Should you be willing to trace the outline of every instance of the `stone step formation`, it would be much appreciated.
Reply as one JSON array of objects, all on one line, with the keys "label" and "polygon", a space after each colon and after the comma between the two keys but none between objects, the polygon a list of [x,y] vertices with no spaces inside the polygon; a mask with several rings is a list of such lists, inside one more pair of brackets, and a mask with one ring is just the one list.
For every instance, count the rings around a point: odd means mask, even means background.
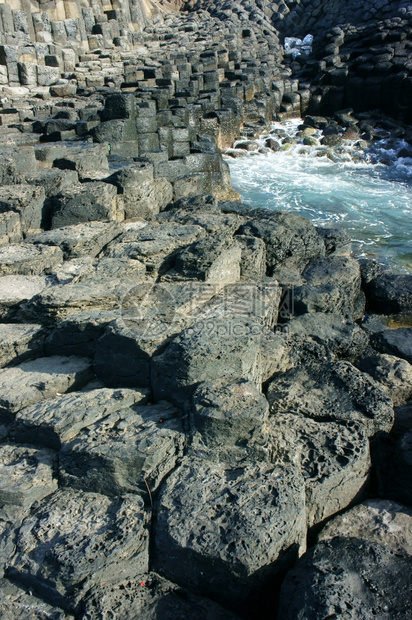
[{"label": "stone step formation", "polygon": [[[379,0],[363,2],[243,0],[171,0],[14,2],[0,5],[0,615],[5,618],[112,618],[234,620],[238,618],[306,618],[409,618],[412,614],[409,580],[411,565],[412,275],[396,275],[375,261],[353,259],[349,237],[340,230],[316,228],[301,216],[255,209],[239,202],[222,152],[243,136],[239,151],[257,148],[252,139],[270,128],[271,121],[303,116],[302,132],[307,141],[320,128],[326,148],[349,138],[371,144],[379,122],[410,149],[412,11],[408,2]],[[309,56],[288,53],[283,46],[285,36],[303,39],[309,32],[315,37]],[[265,148],[282,148],[274,135]]]}]

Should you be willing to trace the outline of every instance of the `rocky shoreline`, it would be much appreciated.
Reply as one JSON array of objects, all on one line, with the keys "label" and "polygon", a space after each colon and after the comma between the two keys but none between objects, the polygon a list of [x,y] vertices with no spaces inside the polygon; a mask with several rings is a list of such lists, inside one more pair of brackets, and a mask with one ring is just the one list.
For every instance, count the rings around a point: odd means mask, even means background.
[{"label": "rocky shoreline", "polygon": [[[348,140],[362,151],[374,144],[376,119],[411,146],[410,111],[412,14],[407,3],[374,2],[363,15],[336,12],[336,2],[281,2],[188,2],[138,2],[107,10],[98,3],[87,9],[73,2],[31,11],[0,5],[1,66],[0,155],[0,615],[5,618],[227,619],[244,618],[410,618],[412,613],[409,577],[411,567],[412,275],[396,275],[375,261],[353,259],[350,238],[340,230],[316,228],[302,216],[245,207],[231,187],[228,165],[221,154],[260,150],[255,138],[270,129],[270,121],[302,116],[301,143],[334,153]],[[315,34],[313,56],[289,58],[280,43],[295,23],[293,35]],[[292,143],[280,135],[268,135],[264,147],[275,150]],[[376,49],[361,59],[373,36]]]}]

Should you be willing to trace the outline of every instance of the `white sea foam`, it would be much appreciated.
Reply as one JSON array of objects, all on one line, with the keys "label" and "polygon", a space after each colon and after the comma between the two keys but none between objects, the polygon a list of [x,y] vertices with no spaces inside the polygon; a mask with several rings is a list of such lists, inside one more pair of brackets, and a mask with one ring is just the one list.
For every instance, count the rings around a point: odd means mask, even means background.
[{"label": "white sea foam", "polygon": [[[231,171],[232,185],[241,195],[244,203],[269,209],[292,211],[309,218],[315,225],[346,228],[353,240],[355,252],[359,255],[374,255],[386,258],[396,270],[412,271],[412,158],[406,157],[398,158],[397,154],[409,146],[402,140],[393,141],[382,131],[382,138],[365,151],[354,142],[347,142],[346,146],[333,149],[293,144],[288,150],[252,155],[237,159],[227,158]],[[302,119],[294,119],[282,124],[274,122],[270,137],[276,138],[282,134],[294,138]],[[263,147],[268,135],[259,138],[259,146]]]}]

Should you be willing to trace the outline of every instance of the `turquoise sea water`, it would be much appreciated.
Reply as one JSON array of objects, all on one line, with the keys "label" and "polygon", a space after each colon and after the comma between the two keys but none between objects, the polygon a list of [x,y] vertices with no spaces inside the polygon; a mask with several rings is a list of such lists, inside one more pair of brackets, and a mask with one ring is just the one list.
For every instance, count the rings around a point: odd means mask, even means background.
[{"label": "turquoise sea water", "polygon": [[[353,143],[344,148],[330,149],[311,147],[292,145],[289,150],[260,154],[253,154],[237,159],[227,158],[230,168],[233,188],[240,193],[244,203],[257,207],[294,212],[310,219],[316,226],[344,228],[351,236],[355,255],[377,257],[389,263],[394,270],[400,272],[412,272],[412,158],[398,157],[397,153],[409,146],[401,140],[395,141],[383,136],[372,148],[365,151],[360,149]],[[294,120],[284,125],[274,124],[272,136],[276,138],[279,130],[293,137],[300,121]]]}]

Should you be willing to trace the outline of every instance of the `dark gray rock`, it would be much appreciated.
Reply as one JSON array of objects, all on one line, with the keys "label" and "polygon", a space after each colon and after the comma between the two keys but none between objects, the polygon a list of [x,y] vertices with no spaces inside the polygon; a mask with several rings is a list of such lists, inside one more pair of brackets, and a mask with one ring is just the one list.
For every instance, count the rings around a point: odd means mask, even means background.
[{"label": "dark gray rock", "polygon": [[0,214],[11,210],[19,215],[23,233],[35,233],[41,230],[43,221],[43,212],[45,197],[45,193],[43,187],[36,187],[26,184],[21,184],[13,186],[5,186],[0,189]]},{"label": "dark gray rock", "polygon": [[203,383],[197,388],[192,397],[191,422],[194,443],[200,448],[204,446],[217,453],[219,460],[227,448],[248,448],[253,449],[253,444],[259,441],[263,435],[268,420],[269,406],[267,400],[254,384],[246,381],[227,385],[223,382],[209,383]]},{"label": "dark gray rock", "polygon": [[213,283],[226,284],[237,282],[240,278],[240,271],[241,249],[233,240],[225,236],[214,235],[195,242],[178,254],[175,261],[175,268],[177,272],[187,278]]},{"label": "dark gray rock", "polygon": [[315,312],[317,313],[308,313],[298,317],[291,321],[287,325],[287,331],[289,335],[296,335],[302,338],[312,338],[314,341],[324,345],[332,354],[338,358],[347,360],[353,362],[363,354],[368,344],[368,338],[365,333],[357,324],[343,318],[340,314]]},{"label": "dark gray rock", "polygon": [[44,620],[48,619],[53,620],[67,620],[74,617],[67,614],[60,609],[51,605],[32,594],[28,588],[24,589],[17,586],[5,578],[0,581],[0,588],[2,593],[2,597],[0,601],[0,613],[3,620],[25,620],[29,617]]},{"label": "dark gray rock", "polygon": [[15,367],[0,370],[0,416],[7,420],[22,408],[53,397],[57,394],[81,388],[93,377],[93,373],[90,360],[78,357],[68,357],[55,356],[47,358],[39,358],[33,361],[27,361]]},{"label": "dark gray rock", "polygon": [[57,459],[54,452],[44,449],[40,450],[32,448],[9,444],[3,444],[1,450],[2,457],[0,467],[0,504],[11,504],[27,508],[31,506],[57,490]]},{"label": "dark gray rock", "polygon": [[143,405],[149,400],[147,391],[120,389],[114,390],[105,388],[76,393],[61,395],[49,400],[22,409],[16,414],[15,427],[12,431],[13,437],[39,445],[58,450],[63,443],[67,443],[74,439],[80,431],[111,415],[138,404]]},{"label": "dark gray rock", "polygon": [[269,437],[271,459],[275,462],[293,463],[300,466],[305,482],[307,524],[309,528],[346,507],[361,494],[367,482],[370,468],[369,445],[368,439],[360,423],[349,421],[344,424],[312,420],[292,412],[271,415],[267,426]]},{"label": "dark gray rock", "polygon": [[304,555],[293,570],[287,576],[282,588],[279,616],[283,620],[324,619],[328,614],[355,620],[361,618],[368,620],[378,617],[387,620],[403,620],[411,615],[412,607],[409,578],[412,565],[412,557],[404,552],[394,553],[392,549],[377,543],[355,538],[337,537],[331,540],[322,541]]},{"label": "dark gray rock", "polygon": [[404,275],[386,274],[384,273],[371,281],[368,290],[368,306],[371,311],[383,314],[400,313],[412,313],[412,275]]},{"label": "dark gray rock", "polygon": [[102,336],[106,328],[118,315],[118,311],[109,311],[91,310],[68,316],[65,320],[59,321],[49,332],[45,344],[45,351],[47,355],[53,355],[60,354],[69,356],[72,355],[79,355],[93,358],[95,353],[98,339]]},{"label": "dark gray rock", "polygon": [[318,541],[330,540],[336,537],[356,538],[379,544],[391,549],[396,552],[405,553],[412,555],[412,511],[404,506],[387,500],[372,499],[364,502],[344,513],[335,517],[323,528],[318,536]]},{"label": "dark gray rock", "polygon": [[30,358],[42,357],[44,353],[44,344],[46,333],[43,327],[35,324],[24,325],[0,323],[0,368],[12,364],[17,364]]},{"label": "dark gray rock", "polygon": [[81,616],[82,620],[97,620],[116,609],[116,614],[122,618],[139,618],[139,620],[151,620],[156,617],[165,620],[191,620],[195,617],[199,620],[236,620],[237,616],[208,599],[197,596],[152,572],[147,574],[134,576],[124,580],[102,585],[91,590],[83,602],[84,610]]},{"label": "dark gray rock", "polygon": [[243,603],[252,592],[256,592],[297,557],[300,549],[304,549],[306,532],[303,481],[294,466],[278,467],[265,463],[243,464],[233,468],[226,463],[214,464],[198,459],[185,459],[179,469],[172,473],[162,488],[158,503],[155,537],[155,567],[166,577],[190,588],[241,609]]},{"label": "dark gray rock", "polygon": [[71,259],[83,256],[96,257],[106,245],[122,233],[124,229],[121,224],[114,222],[107,223],[101,222],[85,222],[81,223],[54,229],[29,238],[29,243],[53,246],[57,246],[62,250],[65,261]]},{"label": "dark gray rock", "polygon": [[355,320],[362,317],[364,312],[364,301],[360,287],[361,282],[359,265],[353,258],[332,255],[327,257],[312,260],[302,274],[306,282],[306,286],[298,287],[293,291],[294,297],[294,307],[297,314],[302,314],[306,312],[330,312],[339,313],[348,318]]},{"label": "dark gray rock", "polygon": [[356,366],[362,371],[367,373],[384,388],[393,401],[394,405],[400,405],[412,398],[412,366],[406,361],[390,355],[376,353],[362,358],[357,361]]},{"label": "dark gray rock", "polygon": [[240,245],[241,251],[241,261],[240,266],[242,279],[254,281],[262,279],[266,274],[266,247],[264,241],[258,238],[244,235],[237,235],[235,238],[236,242]]},{"label": "dark gray rock", "polygon": [[283,375],[277,376],[269,385],[267,396],[273,414],[292,412],[318,421],[331,422],[335,421],[340,422],[354,420],[360,423],[369,437],[379,431],[389,432],[393,424],[393,408],[391,400],[379,385],[366,374],[361,372],[348,362],[340,361],[326,363],[310,362],[290,370]]},{"label": "dark gray rock", "polygon": [[266,335],[266,330],[259,321],[243,316],[233,317],[215,318],[210,321],[200,321],[186,329],[167,346],[164,352],[152,358],[151,369],[151,384],[156,400],[170,400],[177,403],[182,403],[189,397],[198,383],[205,381],[214,381],[225,378],[230,383],[243,379],[259,385],[262,380],[262,368],[260,352],[260,339]]},{"label": "dark gray rock", "polygon": [[109,184],[101,182],[88,182],[73,185],[68,189],[62,190],[54,199],[54,203],[52,217],[52,228],[54,229],[83,222],[112,220],[121,221],[124,219],[123,209],[117,198],[117,192],[115,187]]},{"label": "dark gray rock", "polygon": [[316,227],[317,234],[324,240],[326,256],[332,255],[338,255],[349,256],[351,252],[351,240],[349,235],[346,231],[338,229],[330,228]]},{"label": "dark gray rock", "polygon": [[134,405],[120,409],[81,429],[71,441],[65,442],[59,454],[61,480],[64,485],[83,490],[97,492],[112,496],[128,493],[141,493],[149,503],[151,493],[156,491],[164,478],[172,471],[183,456],[185,441],[177,410],[166,402],[151,406]]},{"label": "dark gray rock", "polygon": [[101,495],[66,489],[56,493],[44,502],[25,519],[18,533],[16,553],[7,567],[7,575],[18,582],[28,586],[55,605],[74,611],[82,597],[94,584],[130,573],[145,573],[148,569],[148,515],[139,496],[128,496],[110,499]]},{"label": "dark gray rock", "polygon": [[11,275],[42,275],[47,273],[50,269],[63,262],[63,254],[59,247],[49,247],[46,245],[39,245],[35,246],[22,243],[23,244],[10,245],[0,249],[0,276]]},{"label": "dark gray rock", "polygon": [[120,309],[123,298],[136,283],[132,281],[119,281],[115,279],[95,283],[89,282],[77,282],[51,287],[35,296],[21,306],[20,315],[23,320],[31,321],[36,320],[44,324],[51,323],[65,319],[71,315],[93,310],[115,311]]},{"label": "dark gray rock", "polygon": [[386,329],[382,331],[378,331],[371,335],[371,344],[377,351],[401,358],[412,364],[412,327],[406,328],[390,329]]},{"label": "dark gray rock", "polygon": [[301,216],[292,214],[275,212],[251,221],[240,228],[240,234],[257,237],[263,239],[266,245],[267,257],[267,266],[270,276],[272,270],[280,266],[288,266],[304,268],[311,258],[325,255],[325,245],[310,222]]},{"label": "dark gray rock", "polygon": [[[16,549],[16,542],[18,530],[24,518],[28,513],[28,509],[20,506],[9,504],[2,504],[0,507],[0,578],[4,577],[4,568],[14,554]],[[3,597],[0,600],[0,609],[3,601]]]}]

